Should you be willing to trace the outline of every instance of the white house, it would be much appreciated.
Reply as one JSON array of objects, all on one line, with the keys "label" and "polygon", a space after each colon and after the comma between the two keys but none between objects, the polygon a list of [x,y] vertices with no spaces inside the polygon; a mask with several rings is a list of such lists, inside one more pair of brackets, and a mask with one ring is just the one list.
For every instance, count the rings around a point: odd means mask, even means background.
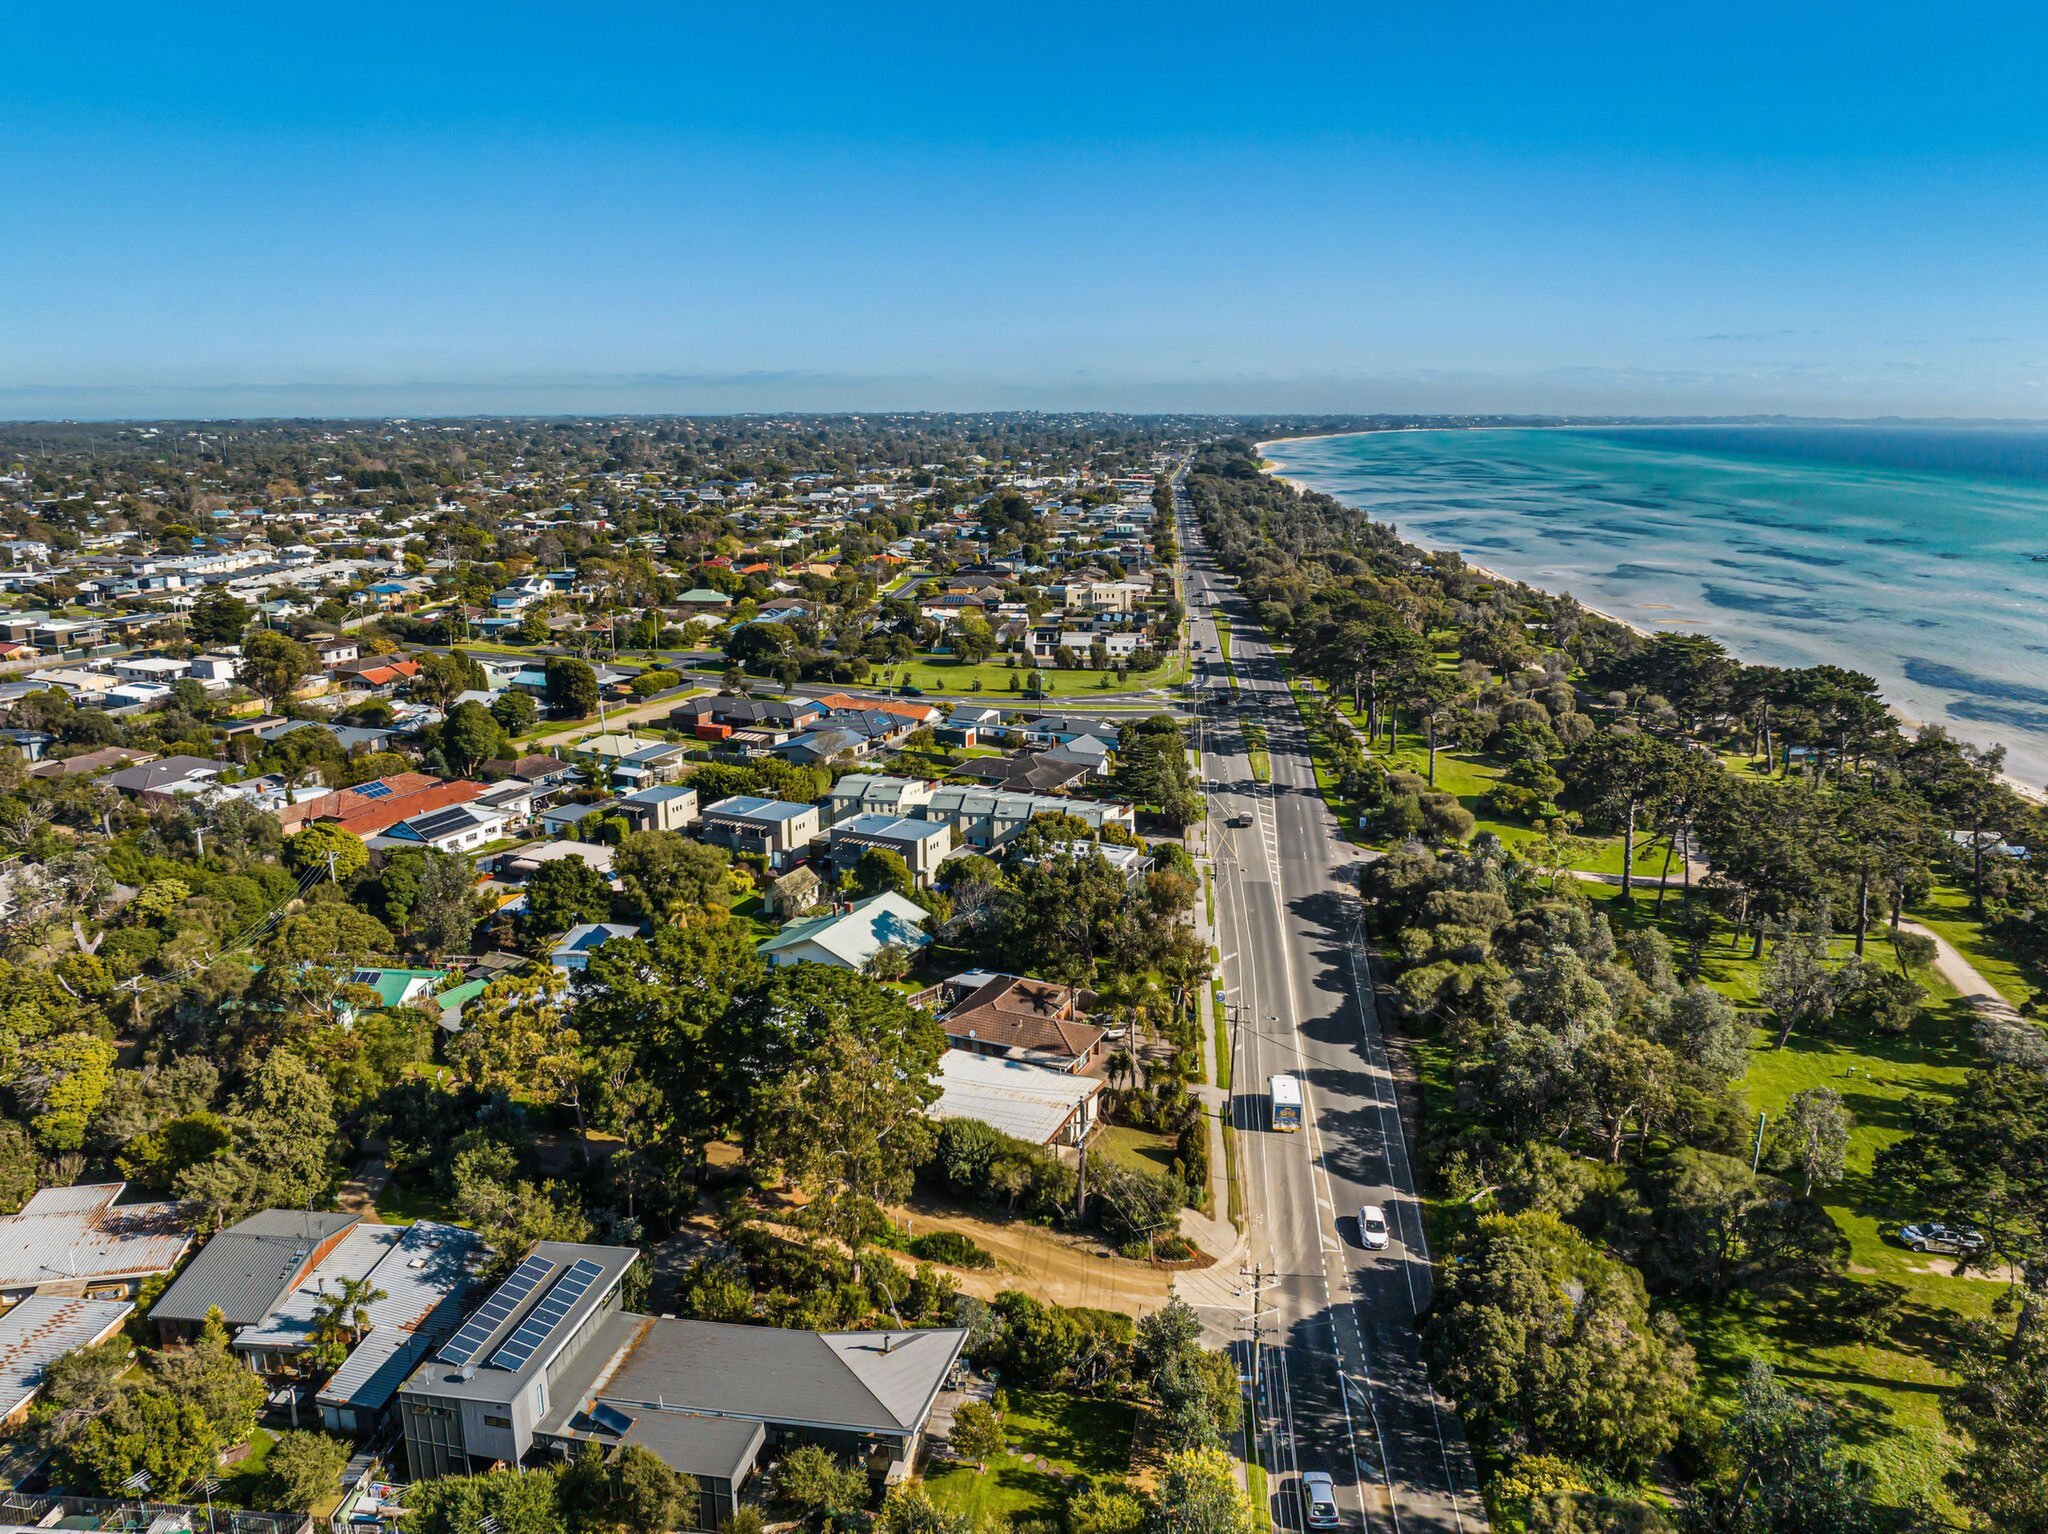
[{"label": "white house", "polygon": [[448,853],[470,853],[504,834],[509,823],[506,811],[477,803],[451,805],[396,823],[371,841],[372,846],[425,847]]},{"label": "white house", "polygon": [[859,971],[886,948],[920,949],[932,939],[920,929],[929,914],[915,903],[891,890],[855,903],[844,911],[828,913],[795,921],[761,944],[759,951],[776,967],[811,961]]}]

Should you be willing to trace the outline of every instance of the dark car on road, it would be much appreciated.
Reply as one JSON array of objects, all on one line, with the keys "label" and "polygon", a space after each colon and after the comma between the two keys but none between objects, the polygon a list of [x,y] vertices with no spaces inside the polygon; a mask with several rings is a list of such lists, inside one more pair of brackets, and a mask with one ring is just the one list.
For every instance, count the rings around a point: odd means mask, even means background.
[{"label": "dark car on road", "polygon": [[1980,1231],[1967,1227],[1950,1226],[1937,1222],[1921,1222],[1900,1227],[1898,1239],[1915,1252],[1935,1252],[1958,1256],[1975,1254],[1985,1247],[1986,1239]]},{"label": "dark car on road", "polygon": [[1230,828],[1247,828],[1253,824],[1253,817],[1247,814],[1240,813],[1229,817],[1226,823]]}]

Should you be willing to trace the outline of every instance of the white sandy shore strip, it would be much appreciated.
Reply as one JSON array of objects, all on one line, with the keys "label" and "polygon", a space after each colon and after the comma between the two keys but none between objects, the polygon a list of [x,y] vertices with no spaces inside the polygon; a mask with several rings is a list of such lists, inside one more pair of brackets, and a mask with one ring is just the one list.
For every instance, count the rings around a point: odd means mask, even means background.
[{"label": "white sandy shore strip", "polygon": [[[1290,442],[1322,439],[1323,435],[1361,435],[1355,432],[1278,439],[1254,444],[1264,472],[1304,493],[1318,493],[1313,486],[1284,472],[1285,464],[1274,458],[1268,468],[1266,448]],[[2040,788],[2001,771],[1997,778],[2020,798],[2035,804],[2048,804],[2048,795]],[[1670,629],[1660,631],[1580,601],[1579,605],[1589,612],[1629,629],[1646,638],[1654,638],[1660,632],[1674,632]],[[1474,561],[1459,553],[1467,567],[1504,584],[1525,586],[1534,591],[1544,588]],[[1887,708],[1906,730],[1917,732],[1927,727],[1925,722],[1904,714],[1896,705],[1887,703]],[[1399,428],[1396,430],[1419,430],[1423,428]]]}]

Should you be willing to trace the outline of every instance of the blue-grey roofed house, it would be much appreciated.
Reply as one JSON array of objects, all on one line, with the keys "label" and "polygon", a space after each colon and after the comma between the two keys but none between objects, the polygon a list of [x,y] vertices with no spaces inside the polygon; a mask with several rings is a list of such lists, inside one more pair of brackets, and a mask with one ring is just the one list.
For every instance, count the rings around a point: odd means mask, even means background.
[{"label": "blue-grey roofed house", "polygon": [[929,887],[940,864],[953,850],[951,827],[945,822],[878,814],[860,814],[837,823],[830,832],[830,855],[834,867],[842,876],[852,869],[871,848],[891,851],[902,857],[918,886]]},{"label": "blue-grey roofed house", "polygon": [[757,855],[766,858],[769,867],[778,870],[797,857],[820,832],[819,807],[744,795],[729,797],[706,808],[702,814],[702,839],[741,855]]},{"label": "blue-grey roofed house", "polygon": [[549,955],[551,966],[565,973],[579,972],[586,967],[589,953],[614,938],[634,938],[640,933],[638,926],[616,923],[583,923],[569,930],[555,946]]}]

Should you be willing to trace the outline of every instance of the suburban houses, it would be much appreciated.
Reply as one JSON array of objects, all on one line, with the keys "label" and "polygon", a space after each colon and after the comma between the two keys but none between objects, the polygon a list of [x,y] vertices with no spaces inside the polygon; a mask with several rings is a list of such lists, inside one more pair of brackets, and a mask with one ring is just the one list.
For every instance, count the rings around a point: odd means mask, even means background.
[{"label": "suburban houses", "polygon": [[[0,570],[0,751],[33,801],[0,872],[0,916],[42,937],[28,1039],[0,1081],[0,1149],[31,1169],[0,1229],[0,1433],[0,1492],[55,1500],[199,1497],[247,1519],[300,1453],[340,1456],[291,1510],[368,1534],[420,1527],[446,1479],[654,1461],[696,1486],[663,1528],[709,1532],[780,1499],[790,1458],[820,1451],[878,1498],[966,1465],[951,1436],[1005,1377],[981,1314],[1004,1300],[974,1236],[882,1252],[872,1231],[935,1207],[1099,1249],[1153,1304],[1212,1188],[1156,1105],[1183,1099],[1196,1037],[1169,995],[1207,975],[1189,820],[1130,741],[1171,740],[1159,759],[1186,775],[1183,612],[1156,490],[1177,461],[1151,433],[1098,454],[1034,425],[1029,453],[973,436],[837,466],[711,445],[615,464],[580,428],[395,424],[374,455],[350,426],[283,425],[305,467],[213,491],[219,448],[125,426],[136,460],[116,497],[0,477],[0,506],[30,531]],[[162,1487],[102,1476],[36,1409],[115,1343],[133,1350],[107,1388],[189,1427],[197,1418],[151,1393],[216,1367],[254,1404]],[[845,1029],[870,1028],[888,1104],[882,1184],[847,1194],[766,1128],[778,1081],[828,1068]],[[946,1187],[934,1147],[986,1133],[1025,1193]],[[798,1139],[845,1134],[861,1107],[835,1103],[807,1115]],[[158,454],[205,465],[172,497]],[[1111,1124],[1141,1160],[1109,1158]]]}]

